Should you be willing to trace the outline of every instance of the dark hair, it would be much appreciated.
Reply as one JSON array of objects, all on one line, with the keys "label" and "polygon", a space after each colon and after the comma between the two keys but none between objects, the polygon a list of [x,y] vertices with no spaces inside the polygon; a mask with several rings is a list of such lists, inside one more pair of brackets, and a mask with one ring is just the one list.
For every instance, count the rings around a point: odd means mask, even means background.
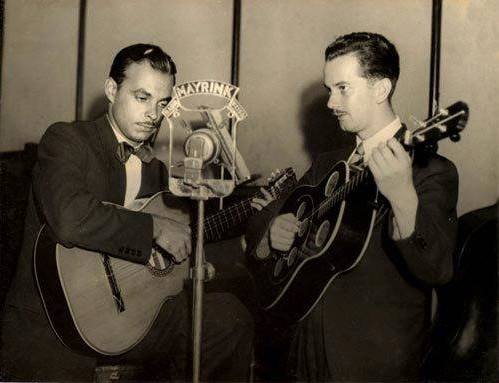
[{"label": "dark hair", "polygon": [[325,60],[330,61],[337,57],[349,54],[355,54],[363,71],[362,75],[366,78],[371,79],[377,79],[388,78],[392,84],[392,88],[388,98],[390,100],[396,86],[400,71],[399,62],[399,56],[394,45],[383,36],[379,34],[366,32],[357,32],[341,36],[329,45],[325,52]]},{"label": "dark hair", "polygon": [[159,47],[151,44],[139,44],[131,45],[120,50],[114,59],[110,70],[109,77],[113,78],[119,87],[125,78],[125,72],[129,65],[133,63],[140,63],[146,61],[150,64],[153,69],[175,76],[176,72],[176,66],[172,58]]}]

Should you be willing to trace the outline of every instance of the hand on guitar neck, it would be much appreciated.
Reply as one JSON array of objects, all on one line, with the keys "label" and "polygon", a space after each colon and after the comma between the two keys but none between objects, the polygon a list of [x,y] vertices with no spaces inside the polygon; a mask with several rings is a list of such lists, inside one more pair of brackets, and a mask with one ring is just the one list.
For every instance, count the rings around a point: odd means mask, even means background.
[{"label": "hand on guitar neck", "polygon": [[[192,246],[192,240],[191,229],[188,224],[176,221],[170,218],[163,217],[158,215],[152,215],[153,221],[153,238],[157,245],[164,249],[174,257],[177,262],[182,262],[191,254]],[[260,211],[276,198],[271,193],[262,187],[260,191],[262,195],[254,197],[250,202],[251,206]]]},{"label": "hand on guitar neck", "polygon": [[394,215],[394,226],[393,239],[398,240],[409,237],[414,232],[418,200],[412,177],[412,162],[411,158],[404,148],[396,139],[392,138],[385,143],[380,143],[378,147],[374,148],[367,162],[367,164],[374,178],[376,184],[379,190],[388,200],[392,208]]},{"label": "hand on guitar neck", "polygon": [[262,188],[259,189],[263,196],[263,198],[255,197],[251,200],[250,205],[254,208],[260,211],[276,198],[270,194],[266,189],[262,187]]},{"label": "hand on guitar neck", "polygon": [[192,248],[191,237],[191,229],[189,225],[175,221],[172,219],[163,217],[156,215],[152,215],[153,221],[153,238],[157,245],[159,246],[175,257],[176,262],[183,262],[191,253]]},{"label": "hand on guitar neck", "polygon": [[[385,143],[382,143],[373,150],[367,164],[374,177],[377,186],[380,192],[385,196],[392,206],[394,214],[394,228],[393,238],[397,240],[409,237],[414,230],[418,201],[412,179],[412,161],[410,156],[396,139],[392,139]],[[272,223],[270,229],[270,243],[272,248],[276,250],[286,252],[290,250],[300,229],[299,221],[294,214],[288,213],[278,216]]]}]

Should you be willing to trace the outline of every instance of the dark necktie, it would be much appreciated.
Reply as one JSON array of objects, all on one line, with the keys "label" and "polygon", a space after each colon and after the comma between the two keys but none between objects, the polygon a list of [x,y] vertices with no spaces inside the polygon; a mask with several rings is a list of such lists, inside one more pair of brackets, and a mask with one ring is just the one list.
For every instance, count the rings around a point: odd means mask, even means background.
[{"label": "dark necktie", "polygon": [[131,154],[134,154],[143,162],[149,163],[153,158],[154,156],[151,146],[147,144],[143,144],[136,149],[132,147],[132,146],[125,142],[122,142],[118,144],[116,151],[116,156],[121,163],[126,163],[129,158]]},{"label": "dark necktie", "polygon": [[349,162],[350,165],[359,165],[363,163],[364,152],[363,145],[361,142],[356,148],[354,153],[352,155]]}]

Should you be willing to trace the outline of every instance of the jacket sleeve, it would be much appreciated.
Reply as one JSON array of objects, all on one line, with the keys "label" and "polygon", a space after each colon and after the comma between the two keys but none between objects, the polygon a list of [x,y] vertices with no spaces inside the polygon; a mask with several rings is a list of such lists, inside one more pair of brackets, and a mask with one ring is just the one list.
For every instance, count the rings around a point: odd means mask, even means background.
[{"label": "jacket sleeve", "polygon": [[33,180],[33,185],[37,207],[58,242],[67,247],[77,246],[95,251],[103,252],[116,257],[143,264],[147,262],[151,254],[153,227],[152,217],[148,214],[126,210],[109,204],[105,204],[95,196],[86,181],[86,173],[93,170],[88,169],[88,146],[74,128],[65,124],[55,124],[50,127],[42,138],[38,150],[38,164]]},{"label": "jacket sleeve", "polygon": [[[430,285],[437,285],[446,283],[451,279],[453,271],[453,254],[455,246],[457,233],[457,219],[456,208],[458,192],[458,175],[455,166],[449,161],[441,157],[435,157],[426,169],[418,169],[421,174],[419,178],[415,175],[415,186],[418,197],[418,206],[416,216],[415,230],[410,237],[394,242],[398,255],[403,261],[409,272],[419,280]],[[389,234],[393,234],[393,219],[389,219]]]}]

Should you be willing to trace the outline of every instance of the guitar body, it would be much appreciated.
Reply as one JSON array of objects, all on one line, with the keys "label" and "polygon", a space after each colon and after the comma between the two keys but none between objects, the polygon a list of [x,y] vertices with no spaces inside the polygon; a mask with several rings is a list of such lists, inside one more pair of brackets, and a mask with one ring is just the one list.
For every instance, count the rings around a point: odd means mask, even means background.
[{"label": "guitar body", "polygon": [[[279,214],[292,213],[299,219],[300,229],[289,252],[272,251],[262,254],[258,252],[251,265],[252,272],[258,280],[261,303],[267,311],[285,322],[294,322],[304,319],[316,305],[328,287],[337,276],[348,271],[357,265],[366,251],[377,215],[383,215],[379,210],[388,211],[379,200],[379,194],[371,173],[363,167],[354,167],[352,172],[346,162],[339,161],[318,185],[312,186],[300,186],[289,196]],[[420,148],[423,155],[432,154],[436,149],[436,143],[447,136],[453,141],[460,140],[460,133],[466,126],[470,112],[466,103],[459,101],[441,110],[427,120],[418,123],[418,128],[413,131],[403,130],[403,137],[398,138],[407,150]]]},{"label": "guitar body", "polygon": [[[131,349],[145,337],[157,316],[163,304],[181,291],[189,272],[189,263],[174,264],[167,253],[165,258],[153,250],[150,264],[142,265],[81,248],[67,248],[55,243],[49,235],[47,228],[43,226],[40,230],[35,246],[34,257],[35,275],[37,283],[48,318],[55,332],[64,344],[77,351],[93,354],[118,355]],[[182,199],[165,192],[160,192],[148,199],[134,200],[126,209],[154,214],[186,224],[190,224],[190,216]],[[256,211],[251,205],[251,198],[249,198],[205,218],[204,235],[206,239],[219,239],[230,228],[244,221]],[[274,198],[296,184],[296,177],[292,169],[288,168],[274,177],[267,190]],[[125,207],[115,205],[117,209]]]},{"label": "guitar body", "polygon": [[337,163],[318,185],[312,186],[306,185],[298,187],[287,200],[279,214],[294,213],[302,224],[290,251],[284,253],[273,251],[266,259],[253,262],[254,271],[259,278],[261,290],[260,295],[264,308],[271,314],[287,322],[294,322],[304,319],[318,302],[334,278],[354,267],[360,260],[367,246],[375,219],[378,194],[377,188],[371,179],[359,186],[344,199],[340,198],[325,209],[320,208],[329,197],[347,185],[352,174],[344,161]]},{"label": "guitar body", "polygon": [[[189,266],[188,262],[177,265],[161,262],[154,264],[141,265],[80,248],[66,248],[53,242],[44,227],[40,230],[35,247],[34,261],[36,279],[49,320],[58,337],[69,347],[82,352],[110,355],[117,355],[128,351],[143,339],[151,327],[163,304],[182,290],[184,282],[188,275]],[[184,223],[189,223],[189,215],[180,209],[173,209],[167,206],[165,193],[159,193],[147,200],[137,201],[131,209],[168,217]]]}]

